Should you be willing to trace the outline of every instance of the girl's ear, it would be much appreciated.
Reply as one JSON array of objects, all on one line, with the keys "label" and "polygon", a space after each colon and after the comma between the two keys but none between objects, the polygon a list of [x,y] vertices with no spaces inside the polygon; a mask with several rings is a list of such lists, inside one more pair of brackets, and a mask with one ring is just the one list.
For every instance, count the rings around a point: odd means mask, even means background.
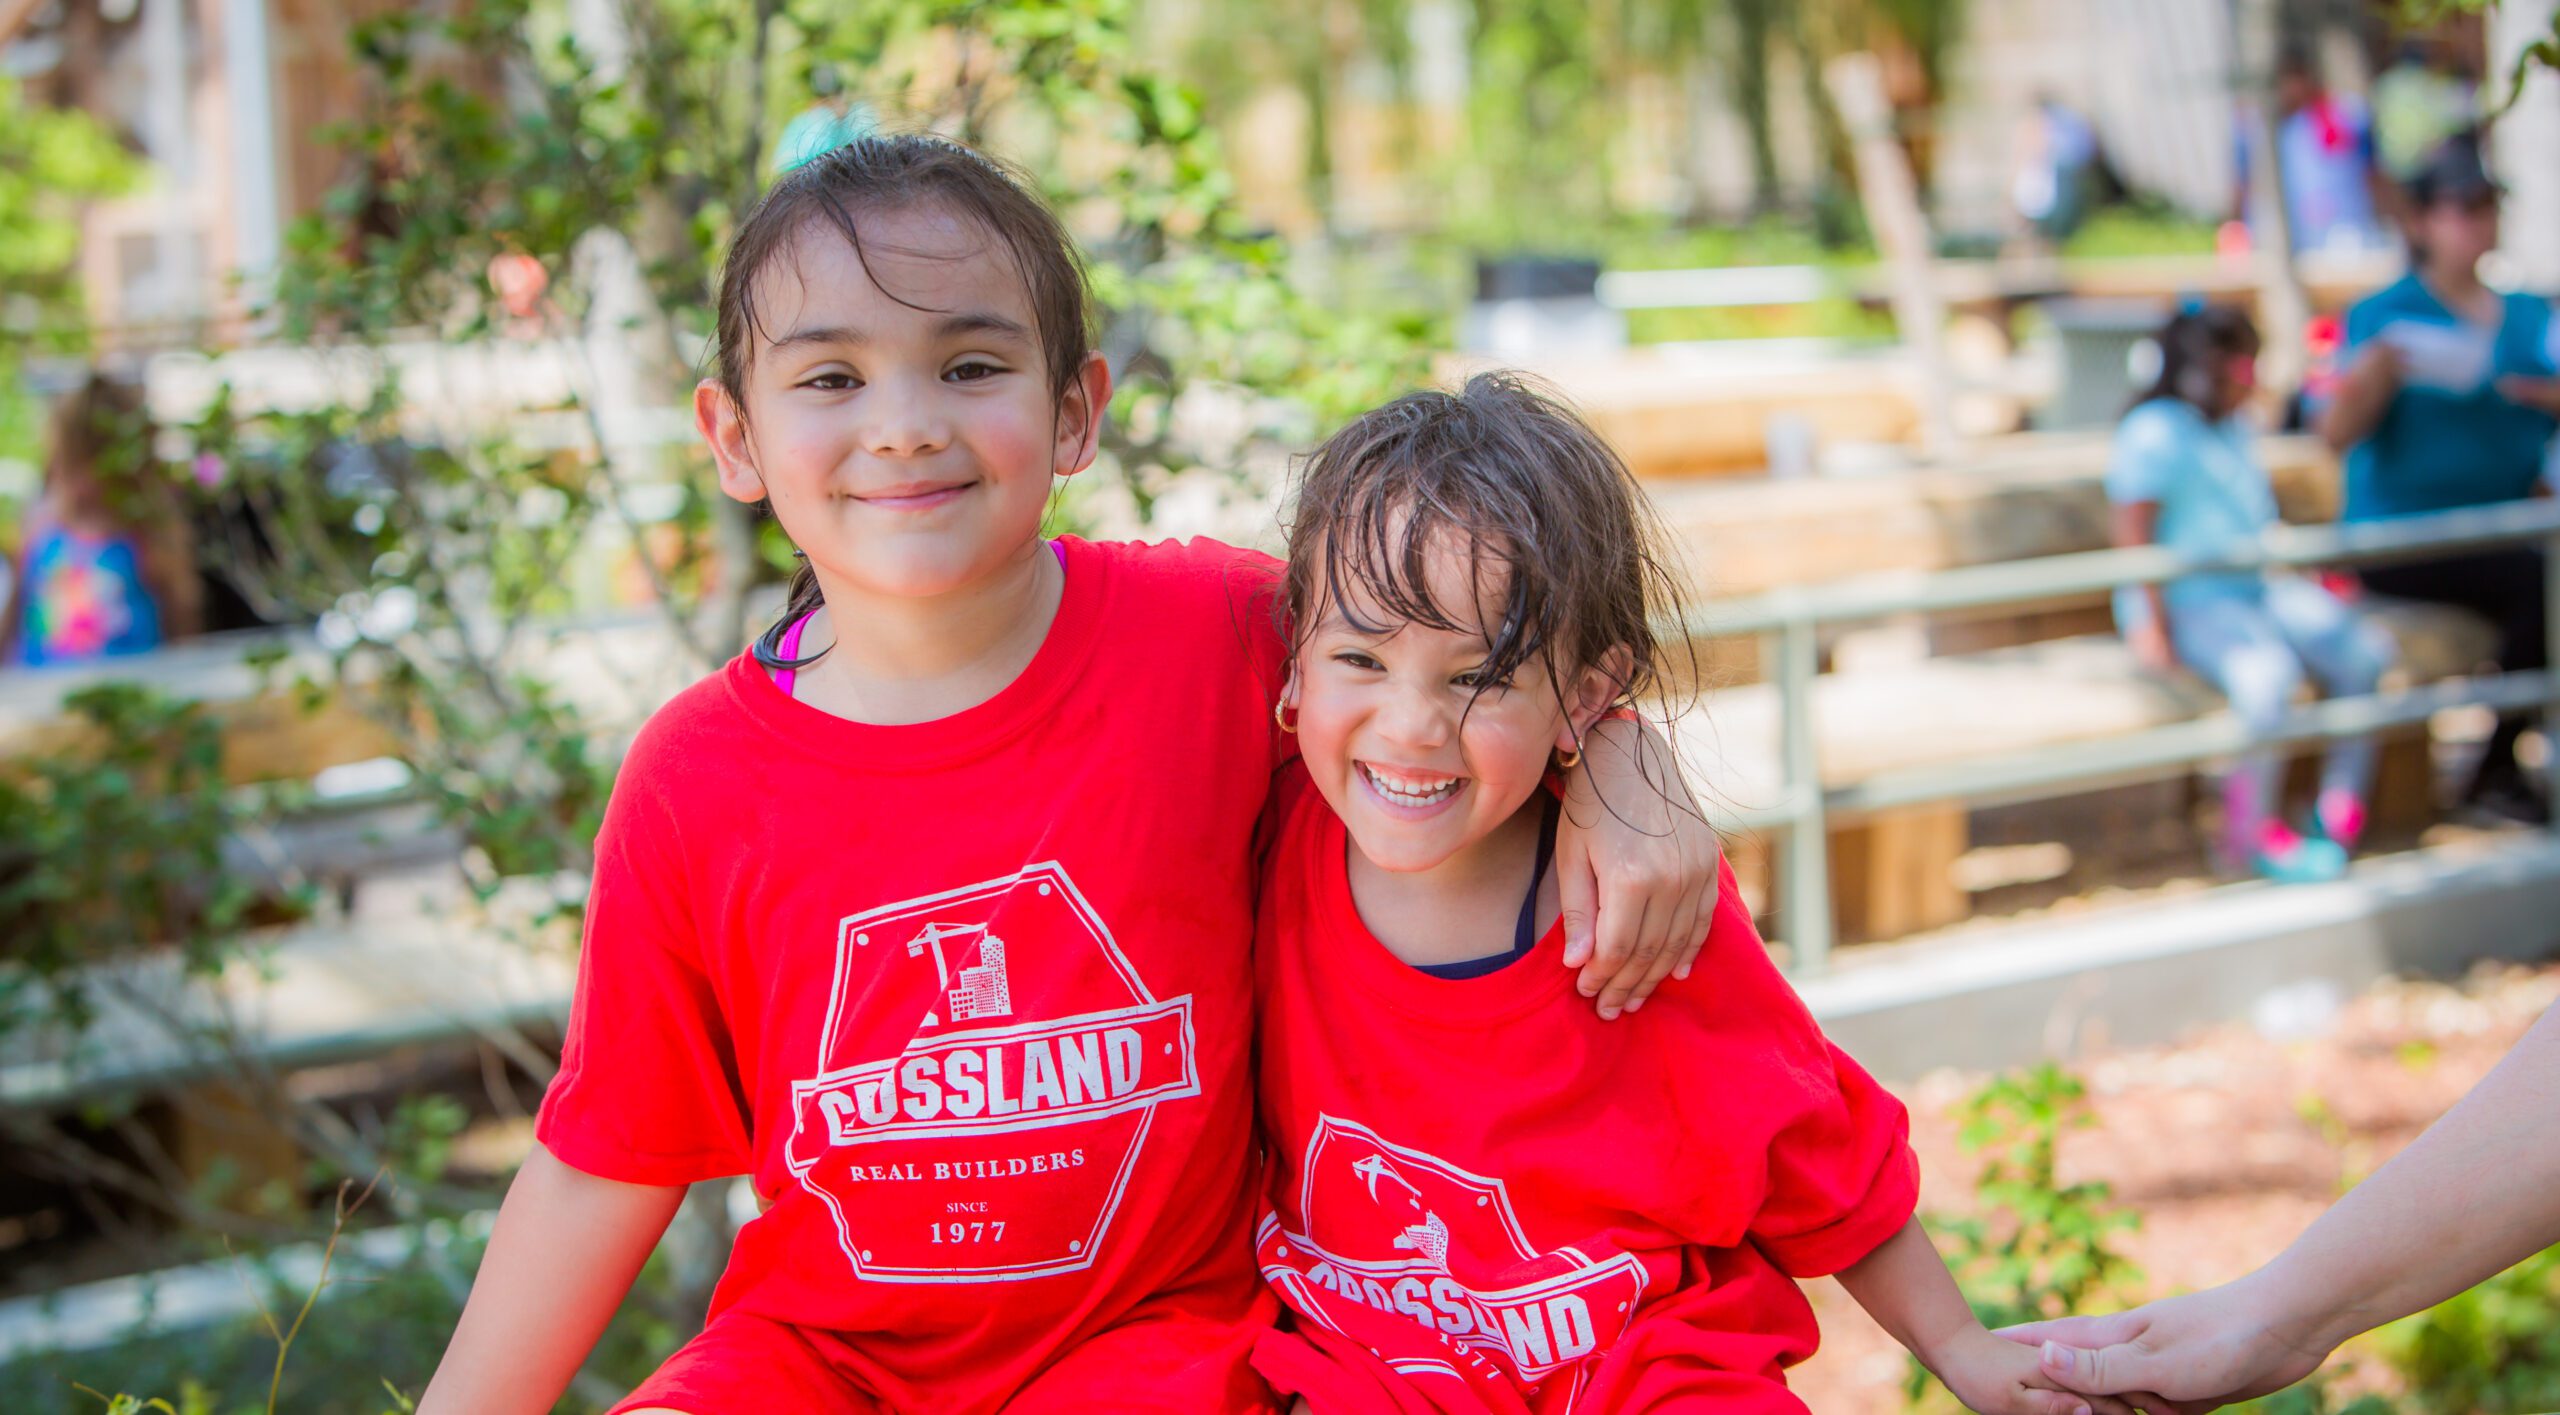
[{"label": "girl's ear", "polygon": [[1097,454],[1102,421],[1112,393],[1112,378],[1107,360],[1099,351],[1089,351],[1063,398],[1058,419],[1053,471],[1056,476],[1073,476],[1089,467]]},{"label": "girl's ear", "polygon": [[765,500],[768,494],[753,460],[753,450],[743,415],[726,388],[715,379],[700,380],[693,396],[697,427],[715,457],[721,491],[736,501],[751,504]]},{"label": "girl's ear", "polygon": [[1565,720],[1559,725],[1556,746],[1559,753],[1579,752],[1583,738],[1620,697],[1632,675],[1632,655],[1624,646],[1610,650],[1597,665],[1582,669],[1564,689]]}]

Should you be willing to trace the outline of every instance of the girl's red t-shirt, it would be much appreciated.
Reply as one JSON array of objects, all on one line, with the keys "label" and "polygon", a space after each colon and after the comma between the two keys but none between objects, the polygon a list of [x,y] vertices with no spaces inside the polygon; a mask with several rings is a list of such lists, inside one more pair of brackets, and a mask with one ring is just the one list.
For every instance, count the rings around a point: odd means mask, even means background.
[{"label": "girl's red t-shirt", "polygon": [[[771,1208],[742,1228],[712,1311],[732,1309],[849,1337],[850,1380],[891,1410],[995,1411],[1092,1338],[1146,1323],[1155,1370],[1185,1373],[1147,1398],[1163,1410],[1261,1410],[1269,1399],[1248,1359],[1273,1310],[1254,1273],[1249,990],[1253,836],[1279,751],[1268,706],[1279,685],[1271,561],[1215,545],[1062,542],[1065,594],[1044,644],[1018,679],[982,705],[924,725],[857,725],[792,700],[746,655],[680,695],[649,720],[624,763],[605,814],[564,1061],[539,1114],[538,1138],[569,1166],[615,1180],[665,1186],[745,1173]],[[1046,1405],[1077,1408],[1050,1380],[1038,1387]]]},{"label": "girl's red t-shirt", "polygon": [[1265,1336],[1256,1363],[1277,1387],[1325,1411],[1538,1412],[1688,1409],[1802,1413],[1781,1372],[1812,1353],[1818,1337],[1807,1302],[1791,1280],[1848,1267],[1900,1230],[1915,1211],[1917,1175],[1904,1108],[1827,1040],[1770,960],[1726,870],[1711,928],[1691,979],[1658,990],[1640,1012],[1603,1022],[1559,963],[1560,928],[1503,970],[1459,981],[1424,974],[1392,956],[1360,920],[1349,885],[1346,829],[1295,764],[1282,771],[1256,939],[1260,1096],[1271,1174],[1256,1237],[1261,1271],[1293,1313],[1292,1330]]}]

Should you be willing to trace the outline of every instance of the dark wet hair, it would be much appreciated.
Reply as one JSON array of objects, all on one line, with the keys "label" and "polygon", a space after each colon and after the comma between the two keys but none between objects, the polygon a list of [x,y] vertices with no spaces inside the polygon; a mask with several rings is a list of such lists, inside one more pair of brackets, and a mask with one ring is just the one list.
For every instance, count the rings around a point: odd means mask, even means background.
[{"label": "dark wet hair", "polygon": [[1613,672],[1619,702],[1662,686],[1664,650],[1653,625],[1679,614],[1682,597],[1652,505],[1615,450],[1556,397],[1517,372],[1476,374],[1459,392],[1418,391],[1358,417],[1308,457],[1299,470],[1288,531],[1284,599],[1293,645],[1302,645],[1328,611],[1341,614],[1362,632],[1386,633],[1396,625],[1362,622],[1338,588],[1356,586],[1359,598],[1394,620],[1458,632],[1477,627],[1478,604],[1441,605],[1428,584],[1428,556],[1434,541],[1447,536],[1469,553],[1475,585],[1498,584],[1501,607],[1494,622],[1480,626],[1490,641],[1484,677],[1497,682],[1525,665],[1545,664],[1561,677],[1589,667]]},{"label": "dark wet hair", "polygon": [[[929,134],[873,134],[854,139],[782,175],[740,222],[722,268],[715,320],[716,376],[743,420],[746,415],[745,385],[759,342],[769,338],[754,301],[758,277],[814,230],[833,231],[864,260],[863,219],[883,213],[934,207],[973,223],[996,241],[1023,282],[1051,392],[1061,403],[1077,387],[1078,373],[1092,344],[1093,316],[1085,266],[1072,238],[1029,180],[981,151]],[[791,581],[786,610],[753,646],[756,659],[772,668],[802,667],[819,656],[783,660],[778,649],[785,630],[824,602],[812,569],[803,562]],[[920,309],[884,286],[887,297]]]},{"label": "dark wet hair", "polygon": [[2213,405],[2219,382],[2221,362],[2231,357],[2258,353],[2261,338],[2247,312],[2233,306],[2201,305],[2176,314],[2152,338],[2161,358],[2158,373],[2149,388],[2136,396],[2131,407],[2166,397],[2187,402],[2210,420],[2221,415]]}]

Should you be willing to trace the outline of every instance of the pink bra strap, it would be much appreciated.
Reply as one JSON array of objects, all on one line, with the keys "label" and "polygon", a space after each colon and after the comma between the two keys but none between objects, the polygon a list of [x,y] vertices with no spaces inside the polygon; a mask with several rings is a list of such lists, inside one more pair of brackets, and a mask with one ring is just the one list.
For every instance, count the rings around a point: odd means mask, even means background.
[{"label": "pink bra strap", "polygon": [[[791,623],[785,630],[777,646],[777,657],[784,660],[798,659],[803,632],[814,616],[813,611]],[[793,696],[797,670],[789,668],[774,668],[769,670],[773,683],[787,696]],[[1066,557],[1063,544],[1053,540],[1049,545],[1063,570]]]},{"label": "pink bra strap", "polygon": [[[814,615],[814,611],[796,620],[787,627],[777,647],[777,656],[784,660],[795,660],[800,656],[799,649],[804,630]],[[785,667],[769,669],[773,682],[785,696],[793,695],[797,670]]]}]

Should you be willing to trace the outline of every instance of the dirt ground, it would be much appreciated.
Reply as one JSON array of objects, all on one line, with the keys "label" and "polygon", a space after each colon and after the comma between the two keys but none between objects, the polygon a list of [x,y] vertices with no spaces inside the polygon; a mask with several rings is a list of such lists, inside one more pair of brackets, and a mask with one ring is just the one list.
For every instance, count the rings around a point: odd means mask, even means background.
[{"label": "dirt ground", "polygon": [[[2280,1250],[2346,1186],[2403,1147],[2475,1083],[2560,994],[2560,963],[2539,968],[2483,970],[2459,985],[2388,982],[2348,1002],[2303,1039],[2277,1042],[2240,1025],[2201,1030],[2178,1046],[2108,1053],[2075,1068],[2088,1084],[2098,1125],[2064,1138],[2058,1157],[2063,1181],[2103,1180],[2144,1223],[2119,1245],[2144,1271],[2149,1297],[2206,1286],[2237,1276]],[[1818,1415],[1886,1415],[1900,1410],[1904,1355],[1834,1283],[1825,1279],[1808,1287],[1825,1335],[1818,1355],[1791,1374],[1794,1386]],[[1894,1088],[1913,1109],[1914,1142],[1924,1170],[1922,1212],[1965,1212],[1978,1165],[1955,1142],[1954,1106],[1985,1078],[1943,1071]]]}]

